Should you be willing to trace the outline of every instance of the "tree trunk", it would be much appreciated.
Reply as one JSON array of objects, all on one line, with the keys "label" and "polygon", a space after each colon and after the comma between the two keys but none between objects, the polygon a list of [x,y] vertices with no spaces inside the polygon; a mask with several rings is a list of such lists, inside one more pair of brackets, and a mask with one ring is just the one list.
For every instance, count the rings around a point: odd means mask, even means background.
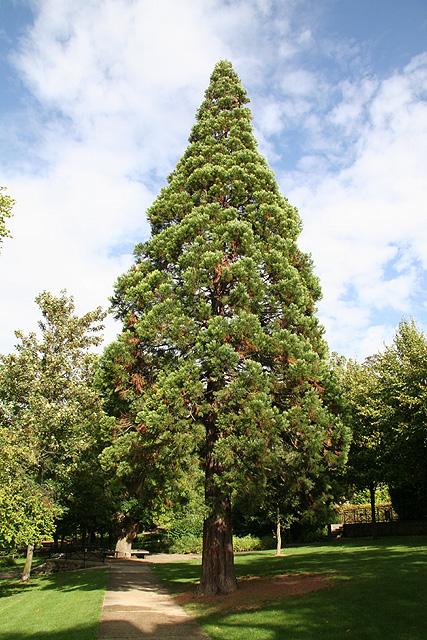
[{"label": "tree trunk", "polygon": [[221,502],[221,514],[217,508],[217,513],[204,520],[203,540],[202,573],[198,593],[208,595],[234,593],[237,589],[237,584],[234,567],[234,562],[232,534],[231,504],[228,497],[224,497]]},{"label": "tree trunk", "polygon": [[372,529],[372,535],[375,539],[376,537],[377,532],[376,521],[376,510],[375,491],[375,487],[374,483],[371,483],[369,488],[370,492],[371,515]]},{"label": "tree trunk", "polygon": [[[227,594],[237,591],[237,584],[234,567],[232,519],[231,512],[231,504],[229,495],[218,485],[217,480],[223,475],[223,464],[214,457],[214,448],[219,436],[216,424],[216,416],[215,411],[211,410],[206,419],[206,456],[205,479],[205,501],[210,510],[210,515],[204,520],[202,565],[201,578],[198,590],[198,594]],[[213,408],[215,400],[215,392],[221,387],[218,381],[209,381],[207,388],[207,399]]]},{"label": "tree trunk", "polygon": [[277,538],[276,553],[277,556],[281,555],[282,545],[281,530],[281,526],[280,517],[278,513],[277,518],[277,523],[276,534]]},{"label": "tree trunk", "polygon": [[137,534],[138,525],[131,525],[126,529],[122,531],[122,537],[118,539],[116,544],[115,551],[115,557],[131,557],[131,552],[132,542]]},{"label": "tree trunk", "polygon": [[21,580],[24,582],[29,581],[30,577],[32,562],[33,557],[34,545],[28,544],[27,547],[27,551],[25,564]]}]

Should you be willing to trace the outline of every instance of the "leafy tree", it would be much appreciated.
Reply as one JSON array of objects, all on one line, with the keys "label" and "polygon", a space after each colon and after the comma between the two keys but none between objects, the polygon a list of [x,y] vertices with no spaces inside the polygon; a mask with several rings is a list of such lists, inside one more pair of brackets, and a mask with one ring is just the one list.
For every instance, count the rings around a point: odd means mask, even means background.
[{"label": "leafy tree", "polygon": [[[43,319],[39,323],[41,338],[34,332],[26,336],[20,331],[15,332],[19,341],[15,353],[0,357],[0,421],[3,431],[11,441],[17,442],[23,451],[31,451],[31,458],[26,465],[28,480],[35,488],[35,495],[49,493],[56,502],[63,503],[70,490],[69,479],[80,464],[82,453],[88,449],[95,438],[102,412],[99,396],[92,386],[97,356],[89,351],[91,347],[99,344],[102,339],[98,334],[105,316],[100,308],[80,318],[74,314],[74,300],[63,292],[59,298],[45,292],[35,298],[41,310]],[[20,536],[27,537],[27,545],[31,542],[30,537],[22,531]]]},{"label": "leafy tree", "polygon": [[374,525],[376,520],[376,509],[375,505],[377,488],[385,481],[386,471],[386,438],[384,437],[382,407],[380,396],[380,383],[375,366],[375,359],[369,358],[362,364],[352,360],[335,362],[335,369],[339,375],[346,399],[348,415],[348,421],[352,430],[352,439],[343,481],[347,486],[347,492],[359,491],[369,489],[371,508],[371,518]]},{"label": "leafy tree", "polygon": [[15,202],[12,198],[4,193],[6,187],[0,186],[0,254],[1,252],[1,244],[4,237],[11,237],[9,232],[5,225],[5,219],[12,217],[12,208]]},{"label": "leafy tree", "polygon": [[126,404],[138,428],[157,446],[160,459],[174,463],[196,450],[205,471],[205,511],[201,593],[228,593],[236,589],[232,546],[231,493],[252,497],[266,482],[278,459],[286,460],[286,473],[300,463],[298,444],[314,439],[321,456],[338,459],[342,447],[341,436],[335,438],[335,431],[344,432],[334,402],[325,342],[315,312],[315,305],[321,294],[309,256],[298,250],[297,241],[302,225],[297,211],[280,194],[273,174],[256,147],[246,93],[229,61],[217,63],[189,139],[190,144],[148,213],[152,231],[149,241],[135,248],[136,264],[118,280],[113,301],[115,315],[125,323],[115,348],[117,357],[110,369],[113,393]]},{"label": "leafy tree", "polygon": [[341,370],[341,377],[350,412],[350,421],[353,431],[353,439],[350,450],[346,476],[347,482],[359,490],[369,487],[371,496],[372,519],[375,523],[375,491],[382,482],[388,485],[394,508],[402,519],[422,519],[427,517],[427,454],[426,422],[427,414],[427,342],[425,334],[418,329],[414,321],[403,319],[396,332],[393,343],[382,352],[370,357],[362,364],[350,361]]},{"label": "leafy tree", "polygon": [[35,461],[33,451],[20,442],[15,434],[8,431],[1,423],[0,426],[0,546],[4,548],[14,548],[24,545],[28,545],[27,562],[23,575],[23,580],[27,580],[29,576],[33,550],[35,545],[45,539],[51,537],[55,529],[55,518],[60,511],[45,487],[41,487],[33,478],[31,471]]},{"label": "leafy tree", "polygon": [[423,519],[427,517],[427,341],[425,333],[419,329],[414,321],[403,319],[398,326],[392,345],[374,358],[374,367],[378,377],[379,393],[378,411],[380,412],[383,436],[386,446],[384,453],[386,462],[386,477],[394,508],[402,519]]}]

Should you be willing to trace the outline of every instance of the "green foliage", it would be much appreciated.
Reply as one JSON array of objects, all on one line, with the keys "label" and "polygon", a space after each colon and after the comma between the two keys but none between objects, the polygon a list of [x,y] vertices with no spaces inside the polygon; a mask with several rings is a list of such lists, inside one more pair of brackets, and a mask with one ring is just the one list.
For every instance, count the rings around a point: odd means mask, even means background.
[{"label": "green foliage", "polygon": [[258,550],[263,549],[263,543],[261,539],[249,534],[243,537],[233,536],[233,548],[235,552],[244,552]]},{"label": "green foliage", "polygon": [[215,66],[186,149],[165,187],[147,212],[152,232],[149,240],[135,248],[136,263],[118,280],[112,302],[115,315],[124,322],[123,332],[110,351],[103,375],[109,390],[108,401],[117,413],[128,414],[156,458],[152,470],[162,465],[180,474],[180,467],[198,459],[205,470],[206,525],[226,533],[231,543],[230,497],[271,503],[271,512],[283,506],[285,518],[308,496],[328,490],[327,473],[344,462],[348,434],[340,418],[339,387],[329,366],[327,346],[315,313],[321,290],[313,271],[311,257],[301,252],[296,243],[302,227],[297,210],[280,194],[274,175],[257,149],[246,93],[230,63],[224,60]]},{"label": "green foliage", "polygon": [[350,451],[346,480],[355,489],[362,490],[369,486],[375,488],[382,484],[387,484],[394,507],[402,519],[422,519],[427,517],[427,467],[425,463],[427,456],[426,426],[427,420],[427,389],[426,382],[427,360],[427,342],[425,334],[417,328],[415,322],[403,319],[396,332],[393,343],[381,353],[367,359],[363,365],[351,361],[339,369],[348,404],[353,432],[353,440]]},{"label": "green foliage", "polygon": [[179,538],[173,539],[168,541],[168,539],[165,540],[167,547],[169,553],[192,554],[198,554],[202,553],[203,545],[203,540],[202,536],[196,536],[192,534],[188,534]]},{"label": "green foliage", "polygon": [[12,237],[9,232],[5,225],[5,219],[12,217],[12,208],[15,202],[11,197],[5,194],[6,187],[0,186],[0,254],[1,252],[1,245],[4,237]]},{"label": "green foliage", "polygon": [[[375,490],[375,500],[377,504],[384,503],[389,503],[391,500],[389,490],[387,485],[383,483],[379,483]],[[365,490],[355,491],[351,496],[351,503],[355,505],[359,505],[368,504],[370,500],[370,493],[368,489],[363,489]]]},{"label": "green foliage", "polygon": [[53,500],[46,487],[41,487],[34,479],[30,472],[34,459],[33,451],[14,434],[9,431],[0,423],[0,547],[12,549],[29,544],[35,544],[51,537],[55,529],[55,518],[62,511]]},{"label": "green foliage", "polygon": [[379,379],[379,408],[383,435],[386,445],[386,480],[389,485],[393,505],[401,518],[408,519],[423,519],[427,517],[427,430],[427,338],[423,331],[419,330],[414,321],[403,319],[399,325],[394,338],[393,344],[375,358],[374,367]]},{"label": "green foliage", "polygon": [[200,509],[199,512],[190,511],[186,513],[180,518],[175,518],[172,523],[168,528],[168,537],[172,539],[178,539],[188,536],[201,537],[203,532],[203,524],[204,516]]},{"label": "green foliage", "polygon": [[14,555],[3,555],[3,551],[1,556],[0,554],[0,569],[10,569],[15,567],[16,563]]},{"label": "green foliage", "polygon": [[83,455],[94,445],[102,416],[100,400],[92,385],[97,357],[90,352],[91,347],[100,343],[101,339],[97,334],[105,314],[99,309],[80,318],[74,314],[74,301],[63,292],[59,298],[45,292],[35,298],[43,316],[39,324],[41,339],[34,332],[26,336],[20,331],[16,331],[18,342],[15,353],[0,357],[0,415],[1,437],[8,445],[0,455],[7,458],[9,472],[2,471],[0,488],[3,508],[1,516],[2,536],[10,544],[21,544],[50,537],[53,533],[56,515],[60,515],[59,503],[64,506],[73,489],[70,483],[80,467]]},{"label": "green foliage", "polygon": [[[164,548],[169,553],[192,554],[198,554],[202,553],[203,545],[203,539],[202,535],[195,535],[190,533],[186,533],[179,537],[172,537],[166,536],[163,542]],[[274,541],[272,537],[268,537],[260,538],[249,534],[243,537],[233,536],[233,548],[234,552],[245,552],[274,547]]]},{"label": "green foliage", "polygon": [[362,365],[356,361],[350,360],[346,362],[341,359],[340,363],[335,362],[335,369],[340,378],[347,402],[348,419],[352,429],[352,439],[346,471],[345,481],[349,487],[348,492],[356,490],[364,490],[371,486],[375,489],[378,484],[384,481],[385,445],[381,423],[381,403],[379,397],[379,379],[376,373],[373,360],[369,359]]}]

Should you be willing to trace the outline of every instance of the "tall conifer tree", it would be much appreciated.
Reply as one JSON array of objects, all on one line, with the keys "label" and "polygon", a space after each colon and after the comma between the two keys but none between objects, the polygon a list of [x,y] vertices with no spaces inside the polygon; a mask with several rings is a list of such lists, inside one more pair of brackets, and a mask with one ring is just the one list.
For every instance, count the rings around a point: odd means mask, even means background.
[{"label": "tall conifer tree", "polygon": [[200,593],[226,593],[236,590],[232,547],[231,492],[249,493],[265,484],[269,473],[283,461],[283,470],[292,467],[293,451],[311,451],[311,456],[294,456],[309,465],[314,456],[316,465],[334,465],[340,457],[345,430],[336,414],[337,404],[327,358],[327,348],[314,310],[321,291],[309,257],[299,250],[296,242],[302,225],[297,211],[281,196],[275,178],[265,159],[259,154],[253,133],[247,95],[229,61],[217,63],[189,139],[189,146],[147,214],[153,231],[149,241],[135,248],[136,264],[118,280],[112,306],[125,325],[115,348],[118,367],[109,367],[116,392],[126,401],[143,436],[161,442],[163,454],[176,464],[185,451],[196,450],[205,469],[206,514]]}]

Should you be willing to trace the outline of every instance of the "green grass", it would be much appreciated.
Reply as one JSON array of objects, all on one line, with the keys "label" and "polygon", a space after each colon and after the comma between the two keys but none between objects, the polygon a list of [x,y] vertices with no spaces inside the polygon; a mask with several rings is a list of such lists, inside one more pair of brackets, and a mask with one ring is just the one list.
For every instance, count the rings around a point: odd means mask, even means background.
[{"label": "green grass", "polygon": [[25,584],[17,580],[0,580],[0,640],[76,640],[96,640],[104,593],[109,571],[102,569],[58,573],[32,578],[30,582]]},{"label": "green grass", "polygon": [[[214,606],[198,599],[187,608],[213,640],[312,640],[320,638],[327,640],[425,640],[427,633],[427,537],[409,539],[390,539],[336,542],[285,549],[283,558],[276,558],[268,551],[237,555],[235,559],[237,577],[263,576],[291,573],[315,573],[332,577],[333,585],[330,589],[263,603],[255,610],[216,610]],[[154,570],[172,591],[178,592],[187,590],[190,583],[198,580],[200,572],[200,560],[183,563],[155,565]]]},{"label": "green grass", "polygon": [[[11,556],[4,556],[0,558],[0,573],[4,571],[18,570],[23,571],[25,563],[25,555],[18,555],[14,556],[10,555]],[[47,554],[43,556],[33,556],[32,569],[44,563],[48,558]]]}]

